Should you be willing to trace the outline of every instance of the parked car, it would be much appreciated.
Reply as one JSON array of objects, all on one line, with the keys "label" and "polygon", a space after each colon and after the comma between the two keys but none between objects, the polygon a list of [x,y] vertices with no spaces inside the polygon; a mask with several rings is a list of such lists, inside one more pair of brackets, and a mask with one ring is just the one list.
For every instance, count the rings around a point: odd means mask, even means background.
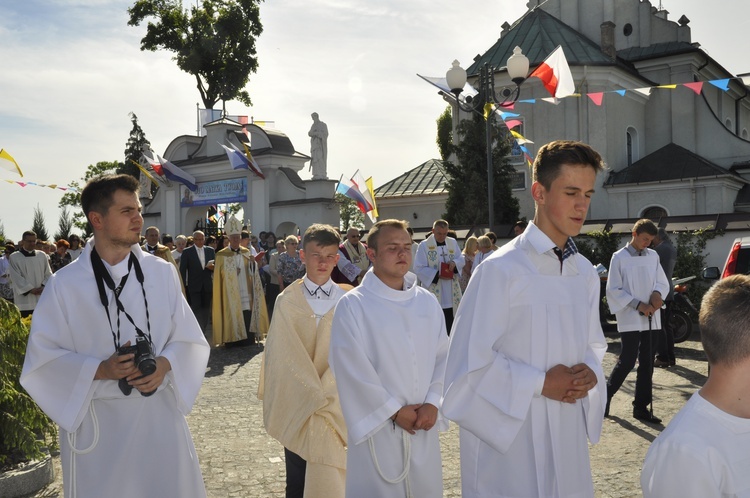
[{"label": "parked car", "polygon": [[737,274],[750,274],[750,236],[735,239],[728,255],[722,272],[719,273],[719,267],[709,267],[704,269],[702,275],[704,279],[711,280],[722,279]]}]

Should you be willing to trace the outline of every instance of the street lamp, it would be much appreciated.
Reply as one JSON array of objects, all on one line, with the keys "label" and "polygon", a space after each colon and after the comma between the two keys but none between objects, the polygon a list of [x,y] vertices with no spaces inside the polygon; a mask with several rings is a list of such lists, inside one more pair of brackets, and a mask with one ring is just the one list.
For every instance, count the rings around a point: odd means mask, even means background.
[{"label": "street lamp", "polygon": [[[455,96],[457,106],[466,112],[473,112],[482,115],[486,106],[491,105],[502,107],[510,106],[517,101],[520,95],[520,86],[526,79],[529,68],[529,60],[522,52],[521,48],[516,46],[505,67],[494,68],[487,63],[480,67],[480,73],[478,93],[479,105],[471,105],[476,99],[470,95],[465,98],[466,106],[460,102],[459,97],[467,81],[467,73],[459,64],[457,60],[453,60],[452,67],[446,72],[446,80],[449,88]],[[489,231],[493,231],[494,217],[494,193],[491,133],[491,118],[494,112],[490,112],[485,120],[486,127],[487,165],[488,191]],[[501,98],[495,93],[494,74],[498,70],[506,70],[516,88],[503,88],[501,92]]]}]

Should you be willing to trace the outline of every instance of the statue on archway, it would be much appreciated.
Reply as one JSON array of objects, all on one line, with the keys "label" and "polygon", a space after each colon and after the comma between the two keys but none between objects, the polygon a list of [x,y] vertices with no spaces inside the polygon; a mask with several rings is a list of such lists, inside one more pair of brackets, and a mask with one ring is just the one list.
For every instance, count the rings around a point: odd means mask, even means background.
[{"label": "statue on archway", "polygon": [[313,180],[328,180],[326,171],[327,167],[327,144],[328,132],[327,125],[323,122],[319,120],[318,114],[314,112],[311,116],[313,120],[313,124],[308,134],[311,139],[311,157],[310,168]]}]

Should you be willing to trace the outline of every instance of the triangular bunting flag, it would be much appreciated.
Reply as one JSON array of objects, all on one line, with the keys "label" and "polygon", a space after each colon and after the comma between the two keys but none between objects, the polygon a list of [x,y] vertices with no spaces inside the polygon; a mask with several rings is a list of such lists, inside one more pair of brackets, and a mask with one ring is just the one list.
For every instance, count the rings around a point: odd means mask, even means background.
[{"label": "triangular bunting flag", "polygon": [[700,95],[702,90],[703,84],[703,82],[694,82],[692,83],[685,83],[684,86],[693,90],[696,94]]},{"label": "triangular bunting flag", "polygon": [[637,88],[633,90],[635,91],[642,94],[642,95],[649,96],[652,90],[652,87],[645,87],[641,88]]},{"label": "triangular bunting flag", "polygon": [[483,110],[483,115],[485,120],[487,120],[491,114],[494,106],[490,103],[485,103]]},{"label": "triangular bunting flag", "polygon": [[508,129],[512,129],[516,127],[521,125],[523,123],[522,121],[513,119],[514,120],[511,120],[505,121],[505,123],[508,128]]},{"label": "triangular bunting flag", "polygon": [[620,90],[615,90],[615,93],[619,94],[621,96],[625,96],[626,92],[625,88]]},{"label": "triangular bunting flag", "polygon": [[671,89],[675,89],[677,85],[675,84],[669,84],[665,85],[660,85],[655,88]]},{"label": "triangular bunting flag", "polygon": [[12,156],[8,152],[3,149],[0,149],[0,158],[4,159],[12,163],[16,168],[9,166],[5,161],[0,161],[0,167],[1,167],[15,173],[16,171],[23,178],[23,174],[18,164]]},{"label": "triangular bunting flag", "polygon": [[729,89],[729,79],[721,79],[719,80],[711,80],[707,82],[710,83],[710,84],[724,91],[728,91]]},{"label": "triangular bunting flag", "polygon": [[594,93],[590,93],[586,95],[598,106],[601,106],[602,104],[604,92],[595,92]]}]

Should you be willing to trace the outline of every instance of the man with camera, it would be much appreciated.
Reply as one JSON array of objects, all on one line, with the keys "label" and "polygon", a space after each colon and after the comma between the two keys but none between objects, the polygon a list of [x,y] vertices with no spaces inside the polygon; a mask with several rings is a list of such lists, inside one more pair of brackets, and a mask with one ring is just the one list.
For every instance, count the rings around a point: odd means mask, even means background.
[{"label": "man with camera", "polygon": [[[185,417],[190,411],[200,389],[210,349],[182,293],[180,280],[174,265],[140,250],[138,243],[143,223],[136,179],[128,175],[109,175],[91,179],[81,194],[82,208],[95,233],[79,258],[51,277],[34,315],[21,382],[40,407],[59,425],[65,496],[86,497],[119,496],[203,497],[207,496],[193,443]],[[74,285],[79,292],[68,292]]]}]

